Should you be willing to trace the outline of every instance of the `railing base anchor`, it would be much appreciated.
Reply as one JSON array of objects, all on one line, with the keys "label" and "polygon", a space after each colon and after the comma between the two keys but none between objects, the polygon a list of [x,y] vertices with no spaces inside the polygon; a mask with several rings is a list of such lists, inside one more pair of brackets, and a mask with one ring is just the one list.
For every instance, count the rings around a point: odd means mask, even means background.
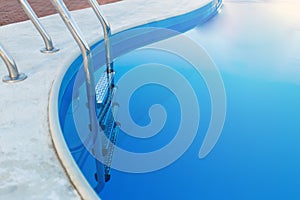
[{"label": "railing base anchor", "polygon": [[48,50],[45,48],[43,48],[39,51],[42,53],[48,54],[57,52],[61,49],[56,48],[50,49],[52,50]]},{"label": "railing base anchor", "polygon": [[13,78],[12,78],[9,76],[4,76],[2,80],[3,82],[8,83],[13,83],[22,81],[26,79],[27,77],[28,76],[23,73],[21,73],[17,76],[19,77]]}]

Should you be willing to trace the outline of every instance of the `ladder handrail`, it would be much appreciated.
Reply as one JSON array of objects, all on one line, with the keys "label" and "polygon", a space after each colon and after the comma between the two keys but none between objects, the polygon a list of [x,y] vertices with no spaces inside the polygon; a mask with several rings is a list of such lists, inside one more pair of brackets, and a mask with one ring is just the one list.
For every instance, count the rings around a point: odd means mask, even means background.
[{"label": "ladder handrail", "polygon": [[3,77],[3,82],[16,82],[21,81],[26,79],[28,77],[23,73],[19,73],[17,66],[14,60],[8,53],[0,43],[0,56],[3,60],[7,68],[9,75]]},{"label": "ladder handrail", "polygon": [[[77,26],[72,17],[63,0],[51,0],[53,5],[56,9],[78,45],[81,51],[83,59],[83,64],[85,73],[88,104],[89,120],[89,129],[93,135],[94,138],[99,136],[99,132],[95,104],[96,106],[95,97],[95,90],[94,71],[94,67],[92,64],[92,54],[89,46],[85,39],[84,39],[80,30]],[[103,188],[105,180],[104,177],[104,173],[98,174],[98,183],[100,188]],[[94,140],[101,150],[102,148],[101,143],[98,139]],[[100,151],[95,151],[97,157],[102,156]],[[103,173],[104,171],[104,166],[97,166],[102,167]]]},{"label": "ladder handrail", "polygon": [[[53,5],[56,9],[57,11],[60,15],[68,29],[77,43],[82,53],[86,82],[86,86],[88,102],[89,122],[89,129],[93,135],[93,136],[97,137],[99,135],[98,132],[99,131],[98,126],[95,107],[96,104],[95,99],[95,92],[94,71],[94,67],[92,64],[92,56],[89,45],[88,44],[82,35],[82,34],[76,23],[74,21],[69,11],[63,1],[64,0],[51,0]],[[101,179],[102,180],[104,180],[104,174],[103,172]],[[100,180],[100,178],[98,175],[98,180]],[[102,149],[102,146],[99,147]],[[98,156],[101,156],[101,152],[100,155]]]},{"label": "ladder handrail", "polygon": [[31,21],[42,37],[43,39],[46,47],[40,50],[43,53],[53,53],[59,51],[59,49],[55,48],[53,44],[52,40],[50,36],[47,32],[43,26],[40,22],[37,16],[31,7],[27,0],[18,0],[22,8]]},{"label": "ladder handrail", "polygon": [[[93,75],[94,69],[91,63],[92,63],[92,56],[89,45],[88,44],[82,35],[82,34],[76,23],[74,21],[69,12],[67,8],[62,0],[52,0],[52,2],[57,11],[60,15],[68,29],[77,43],[81,51],[83,57],[83,61],[86,80],[86,86],[88,98],[89,109],[91,112],[91,108],[95,108],[95,86],[94,77]],[[95,114],[90,112],[90,120],[92,132],[96,130],[98,129],[93,126],[97,125]]]},{"label": "ladder handrail", "polygon": [[89,3],[95,13],[97,17],[100,22],[103,29],[105,46],[106,54],[106,58],[107,72],[108,74],[113,72],[113,62],[111,58],[111,42],[110,44],[111,30],[110,25],[108,21],[100,8],[100,7],[97,1],[95,0],[88,0]]}]

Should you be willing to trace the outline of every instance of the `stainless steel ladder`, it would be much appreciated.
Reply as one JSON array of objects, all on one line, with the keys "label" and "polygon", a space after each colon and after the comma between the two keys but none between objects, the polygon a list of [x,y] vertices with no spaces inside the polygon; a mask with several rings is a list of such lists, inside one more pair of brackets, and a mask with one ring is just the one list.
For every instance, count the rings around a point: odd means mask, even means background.
[{"label": "stainless steel ladder", "polygon": [[104,157],[104,173],[106,182],[110,180],[110,173],[114,148],[116,144],[117,139],[119,122],[116,122],[115,116],[118,108],[118,104],[113,104],[112,99],[116,91],[116,87],[114,87],[114,76],[113,61],[111,57],[111,45],[110,41],[111,35],[111,30],[110,25],[105,16],[102,12],[96,0],[88,0],[89,3],[101,24],[104,34],[104,38],[106,54],[106,73],[102,74],[95,88],[96,92],[96,101],[98,110],[97,115],[98,122],[100,127],[104,131],[105,135],[102,139],[102,153]]},{"label": "stainless steel ladder", "polygon": [[[115,91],[114,82],[114,78],[113,62],[111,58],[111,50],[110,41],[111,31],[110,26],[99,7],[97,1],[93,0],[88,0],[90,4],[97,16],[103,28],[106,54],[106,71],[102,73],[96,86],[95,87],[94,74],[94,67],[92,63],[92,56],[90,48],[77,25],[72,18],[71,14],[62,0],[51,0],[54,6],[58,12],[80,48],[82,54],[85,74],[89,116],[90,130],[93,135],[98,135],[99,127],[103,131],[107,138],[102,138],[103,141],[99,149],[103,162],[103,169],[98,161],[96,161],[97,171],[95,175],[96,180],[102,184],[97,186],[98,190],[101,190],[105,182],[109,181],[110,175],[110,168],[114,146],[116,142],[117,129],[118,123],[114,121],[114,118],[112,114],[112,97]],[[109,145],[104,146],[108,140],[111,141]]]}]

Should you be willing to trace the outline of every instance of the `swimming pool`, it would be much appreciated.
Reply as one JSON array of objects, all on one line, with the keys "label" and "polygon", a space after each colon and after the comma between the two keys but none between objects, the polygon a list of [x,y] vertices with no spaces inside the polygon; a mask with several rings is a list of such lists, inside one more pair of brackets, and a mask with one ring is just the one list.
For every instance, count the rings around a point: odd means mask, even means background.
[{"label": "swimming pool", "polygon": [[[299,30],[294,28],[294,21],[287,23],[288,14],[278,8],[284,5],[289,8],[290,3],[274,3],[271,10],[271,3],[226,3],[221,13],[206,23],[202,23],[214,15],[218,7],[215,3],[184,16],[151,24],[117,34],[113,39],[116,75],[115,80],[121,92],[129,88],[136,88],[130,83],[140,80],[151,79],[142,83],[130,97],[128,104],[130,116],[139,127],[127,126],[124,118],[129,120],[122,110],[123,94],[116,94],[116,102],[120,103],[119,116],[121,123],[117,146],[131,152],[142,154],[160,149],[169,144],[176,135],[182,120],[195,121],[194,127],[197,131],[195,136],[187,136],[191,143],[177,159],[161,168],[149,169],[133,168],[139,163],[129,163],[126,169],[112,170],[110,181],[106,183],[104,188],[97,188],[98,184],[95,177],[96,167],[95,160],[82,144],[76,121],[76,112],[84,116],[84,104],[79,101],[85,97],[80,57],[73,62],[64,78],[59,97],[59,110],[60,122],[66,142],[75,160],[88,181],[102,199],[224,199],[279,199],[284,198],[295,199],[299,198],[300,174],[299,158],[300,125],[298,121],[300,113],[299,92],[297,93],[299,68],[297,51],[299,38]],[[213,104],[211,86],[205,77],[206,68],[199,72],[190,59],[173,51],[164,48],[168,42],[178,44],[177,49],[185,49],[184,44],[180,42],[181,37],[190,38],[190,42],[199,45],[203,60],[208,57],[207,64],[217,66],[218,71],[213,73],[221,76],[227,99],[218,99],[222,103],[226,103],[226,118],[221,136],[211,152],[201,160],[198,155],[200,148],[210,127],[214,111],[213,107],[218,105]],[[95,78],[103,71],[103,45],[100,43],[93,48],[96,68]],[[186,116],[181,107],[187,104],[193,105]],[[195,91],[184,99],[176,98],[184,96],[189,89]],[[161,162],[150,157],[152,160],[146,164]],[[74,85],[82,92],[74,93]],[[255,17],[249,10],[257,9]],[[147,126],[154,123],[156,131]],[[196,107],[192,100],[194,96],[197,101]],[[162,158],[173,157],[172,153]],[[184,32],[178,35],[174,30]],[[131,168],[135,169],[137,173],[132,173]],[[170,28],[172,31],[157,27]],[[215,62],[209,63],[209,58]],[[122,78],[128,76],[127,81]],[[278,38],[286,38],[284,41]],[[158,84],[161,80],[164,84]]]}]

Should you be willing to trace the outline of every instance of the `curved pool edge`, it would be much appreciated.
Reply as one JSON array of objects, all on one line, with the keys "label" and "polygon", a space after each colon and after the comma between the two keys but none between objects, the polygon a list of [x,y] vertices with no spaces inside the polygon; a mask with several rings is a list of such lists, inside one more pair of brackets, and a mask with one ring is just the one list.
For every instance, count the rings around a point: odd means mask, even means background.
[{"label": "curved pool edge", "polygon": [[[58,70],[57,77],[53,82],[52,86],[50,90],[48,106],[48,120],[49,130],[51,135],[51,139],[54,147],[55,152],[63,168],[71,183],[77,191],[79,195],[82,199],[101,199],[90,185],[82,173],[80,169],[73,158],[64,138],[60,125],[58,111],[58,102],[60,89],[63,82],[63,80],[73,61],[81,55],[81,54],[74,56],[73,54],[74,59],[69,59],[69,63],[66,64],[62,69]],[[117,28],[114,34],[133,28],[138,27],[143,25],[133,23],[131,27],[121,27]],[[222,5],[222,1],[218,0],[216,5],[215,14],[211,13],[211,18],[218,12]],[[172,18],[190,13],[200,9],[208,5],[209,3],[190,11],[184,14],[179,15],[175,15],[171,17]],[[100,40],[94,41],[92,42],[93,46],[104,39],[101,36]],[[147,22],[145,25],[153,23],[157,23],[159,21],[155,21],[151,22]],[[160,20],[162,21],[166,20],[167,18]]]}]

